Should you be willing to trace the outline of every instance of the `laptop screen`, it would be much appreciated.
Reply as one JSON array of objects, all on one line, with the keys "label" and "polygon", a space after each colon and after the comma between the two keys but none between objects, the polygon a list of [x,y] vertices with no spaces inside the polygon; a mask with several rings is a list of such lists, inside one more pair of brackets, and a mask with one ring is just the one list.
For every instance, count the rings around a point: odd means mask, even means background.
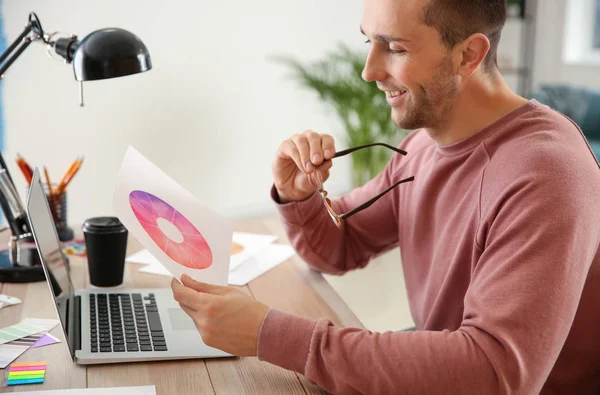
[{"label": "laptop screen", "polygon": [[74,306],[73,301],[74,293],[69,271],[68,262],[63,254],[46,195],[40,179],[39,171],[36,167],[31,184],[27,204],[27,212],[32,232],[49,287],[54,299],[55,307],[60,318],[66,341],[72,356],[74,351],[71,346],[67,332],[67,317],[61,311],[59,304],[69,303],[66,306]]}]

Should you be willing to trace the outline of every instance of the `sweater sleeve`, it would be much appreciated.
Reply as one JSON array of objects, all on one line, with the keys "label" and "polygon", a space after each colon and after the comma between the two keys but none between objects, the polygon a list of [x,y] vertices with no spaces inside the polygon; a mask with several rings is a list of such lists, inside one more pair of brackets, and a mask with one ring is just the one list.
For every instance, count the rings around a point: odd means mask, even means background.
[{"label": "sweater sleeve", "polygon": [[[540,392],[556,360],[570,330],[590,267],[598,250],[600,239],[600,212],[596,207],[600,181],[598,169],[583,170],[579,167],[562,167],[552,164],[532,173],[518,168],[514,179],[499,191],[490,191],[489,196],[495,196],[494,204],[482,202],[482,211],[488,218],[482,218],[479,243],[480,257],[476,260],[470,285],[465,296],[463,321],[457,330],[377,333],[351,328],[337,328],[328,320],[311,321],[274,310],[266,317],[260,332],[259,358],[299,372],[331,393],[426,394],[531,394]],[[544,159],[533,157],[533,161]]]},{"label": "sweater sleeve", "polygon": [[[394,191],[389,192],[367,209],[360,212],[345,220],[342,229],[337,228],[324,207],[320,194],[316,192],[305,201],[280,204],[276,189],[272,185],[271,196],[275,203],[285,232],[295,250],[312,269],[333,274],[341,274],[349,270],[366,266],[373,257],[396,246],[398,242],[398,231]],[[391,161],[384,171],[364,185],[337,199],[332,199],[332,204],[337,213],[341,214],[349,211],[375,196],[400,179],[393,169],[394,161]],[[402,185],[396,188],[407,187]]]}]

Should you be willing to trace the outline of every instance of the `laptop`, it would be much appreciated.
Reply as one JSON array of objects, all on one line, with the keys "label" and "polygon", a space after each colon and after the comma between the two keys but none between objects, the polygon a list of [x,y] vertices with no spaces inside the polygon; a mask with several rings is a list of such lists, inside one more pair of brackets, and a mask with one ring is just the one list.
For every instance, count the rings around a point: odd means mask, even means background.
[{"label": "laptop", "polygon": [[96,289],[74,290],[71,279],[69,262],[62,250],[37,167],[32,179],[27,202],[27,213],[34,239],[65,337],[73,361],[79,364],[94,364],[219,357],[226,357],[231,355],[204,344],[191,318],[182,310],[174,299],[170,288],[148,289],[116,289],[106,290]]}]

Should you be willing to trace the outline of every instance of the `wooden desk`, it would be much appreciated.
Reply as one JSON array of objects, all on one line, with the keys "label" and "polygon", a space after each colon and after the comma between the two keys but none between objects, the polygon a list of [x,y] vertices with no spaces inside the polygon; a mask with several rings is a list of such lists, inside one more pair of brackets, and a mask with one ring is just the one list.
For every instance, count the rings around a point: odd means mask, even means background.
[{"label": "wooden desk", "polygon": [[[47,370],[44,384],[1,388],[1,392],[12,392],[57,389],[146,385],[156,385],[157,394],[311,394],[325,393],[319,387],[312,385],[301,375],[252,358],[237,358],[130,363],[123,364],[80,366],[73,363],[67,349],[61,327],[57,326],[50,333],[60,338],[64,343],[29,350],[19,358],[17,362],[47,361]],[[242,289],[257,299],[275,308],[309,318],[327,318],[342,326],[363,327],[359,321],[320,274],[309,270],[297,255],[253,281]],[[24,303],[0,310],[0,322],[2,327],[14,324],[25,318],[57,318],[52,304],[51,295],[45,282],[26,284],[0,284],[0,292],[20,298]],[[236,231],[274,234],[279,237],[278,243],[286,243],[287,239],[280,226],[278,218],[272,217],[265,219],[249,219],[236,222],[233,227]],[[171,278],[138,272],[139,264],[125,264],[125,287],[170,287]],[[88,287],[87,265],[85,259],[70,256],[75,289]],[[128,255],[140,249],[140,244],[134,239],[130,239]]]}]

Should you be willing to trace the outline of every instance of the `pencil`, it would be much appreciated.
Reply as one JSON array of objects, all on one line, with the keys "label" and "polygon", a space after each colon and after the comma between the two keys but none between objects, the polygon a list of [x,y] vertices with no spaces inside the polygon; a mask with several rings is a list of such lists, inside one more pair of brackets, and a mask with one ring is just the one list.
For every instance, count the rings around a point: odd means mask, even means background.
[{"label": "pencil", "polygon": [[54,194],[52,190],[52,186],[48,171],[46,166],[44,166],[44,172],[46,180],[48,187],[49,201],[51,208],[52,213],[54,218],[57,223],[59,219],[59,214],[57,210],[56,202],[54,196]]},{"label": "pencil", "polygon": [[17,154],[17,164],[26,179],[27,182],[30,186],[33,176],[33,171],[31,167],[30,166],[20,154]]},{"label": "pencil", "polygon": [[68,185],[79,170],[81,166],[83,161],[83,157],[76,160],[71,166],[61,181],[60,185],[57,187],[56,194],[59,195],[63,193]]}]

